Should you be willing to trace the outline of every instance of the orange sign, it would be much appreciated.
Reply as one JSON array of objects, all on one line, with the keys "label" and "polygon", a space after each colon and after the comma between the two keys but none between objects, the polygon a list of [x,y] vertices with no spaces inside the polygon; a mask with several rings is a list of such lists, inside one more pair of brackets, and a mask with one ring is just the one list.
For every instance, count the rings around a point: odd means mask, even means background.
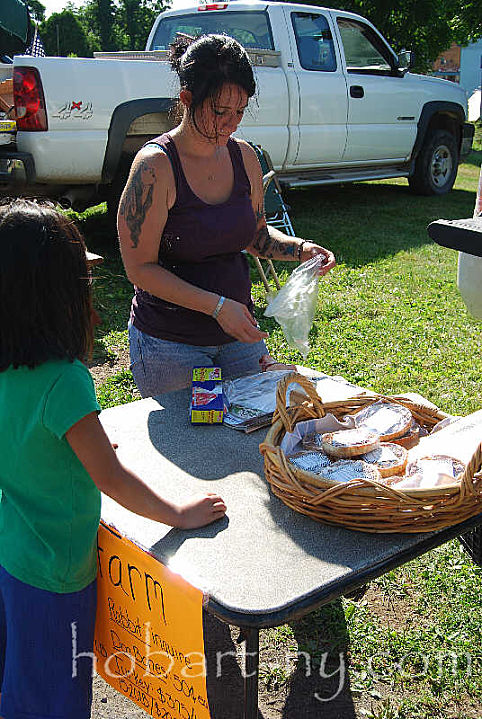
[{"label": "orange sign", "polygon": [[111,685],[157,719],[210,719],[207,696],[202,617],[202,593],[110,527],[101,524],[98,535],[98,604],[94,646],[97,672]]}]

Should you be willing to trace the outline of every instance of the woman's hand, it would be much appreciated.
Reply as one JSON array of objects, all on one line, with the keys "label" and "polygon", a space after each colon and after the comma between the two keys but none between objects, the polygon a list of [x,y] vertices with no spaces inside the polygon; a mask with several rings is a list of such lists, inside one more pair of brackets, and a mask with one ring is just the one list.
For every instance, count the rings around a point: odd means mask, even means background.
[{"label": "woman's hand", "polygon": [[302,250],[300,254],[300,262],[304,262],[318,255],[324,255],[324,259],[320,267],[319,274],[322,276],[328,273],[336,264],[336,260],[334,254],[330,251],[314,243],[307,241],[303,241],[302,246]]},{"label": "woman's hand", "polygon": [[256,322],[245,305],[234,300],[226,298],[216,319],[223,330],[229,335],[242,342],[249,343],[255,343],[267,337],[267,333],[261,331],[258,327]]}]

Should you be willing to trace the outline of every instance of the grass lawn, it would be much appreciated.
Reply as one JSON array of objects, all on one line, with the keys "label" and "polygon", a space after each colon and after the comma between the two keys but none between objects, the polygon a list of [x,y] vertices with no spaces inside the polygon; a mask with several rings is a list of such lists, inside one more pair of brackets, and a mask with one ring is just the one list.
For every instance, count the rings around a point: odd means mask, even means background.
[{"label": "grass lawn", "polygon": [[[387,394],[415,390],[450,413],[463,414],[482,408],[482,324],[469,316],[456,287],[457,253],[431,243],[425,229],[431,221],[441,218],[454,219],[472,216],[482,156],[481,136],[475,150],[460,168],[455,188],[448,196],[437,198],[412,196],[404,179],[291,191],[287,196],[296,233],[331,248],[337,256],[337,268],[320,283],[319,304],[311,336],[312,348],[305,364]],[[264,685],[260,700],[273,707],[271,716],[302,716],[286,709],[304,661],[297,653],[308,652],[317,670],[318,714],[307,707],[306,716],[363,717],[374,719],[482,718],[482,604],[480,588],[482,573],[465,554],[456,540],[373,582],[362,601],[341,600],[300,621],[262,632],[261,673]],[[104,407],[136,399],[132,379],[125,365],[127,342],[125,329],[131,294],[116,248],[105,246],[106,212],[101,205],[77,216],[91,248],[104,254],[106,262],[97,272],[95,291],[103,322],[95,345],[94,371],[100,402]],[[268,344],[272,354],[281,360],[301,362],[300,354],[288,348],[275,321],[264,319],[265,294],[253,271],[254,289],[260,325],[270,333]],[[341,653],[347,672],[342,693],[330,703],[321,701],[328,686],[321,676],[336,671]],[[281,276],[286,279],[290,265],[278,263]],[[330,628],[330,642],[326,642],[326,628]]]}]

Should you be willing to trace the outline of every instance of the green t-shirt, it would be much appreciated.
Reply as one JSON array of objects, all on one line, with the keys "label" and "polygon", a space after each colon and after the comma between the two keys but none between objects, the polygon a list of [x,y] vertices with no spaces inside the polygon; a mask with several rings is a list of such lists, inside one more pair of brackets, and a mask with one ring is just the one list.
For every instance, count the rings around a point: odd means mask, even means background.
[{"label": "green t-shirt", "polygon": [[0,564],[14,577],[32,586],[58,593],[80,591],[96,578],[96,538],[100,516],[100,492],[69,445],[65,433],[77,422],[91,412],[99,410],[92,379],[88,370],[80,361],[52,360],[32,369],[26,367],[10,368],[0,373]]}]

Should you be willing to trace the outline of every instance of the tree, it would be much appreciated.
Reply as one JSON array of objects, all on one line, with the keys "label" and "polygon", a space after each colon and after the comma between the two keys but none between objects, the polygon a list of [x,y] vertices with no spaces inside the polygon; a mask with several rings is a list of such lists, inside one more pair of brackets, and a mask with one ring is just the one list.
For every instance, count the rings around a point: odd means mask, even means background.
[{"label": "tree", "polygon": [[91,43],[95,48],[104,51],[113,51],[119,48],[119,44],[116,38],[116,9],[112,0],[89,0],[86,4],[81,7],[78,12],[78,16],[84,27],[84,31],[92,38]]},{"label": "tree", "polygon": [[118,33],[119,37],[124,36],[122,44],[125,49],[136,50],[143,50],[151,28],[156,17],[165,8],[165,4],[160,0],[121,0],[116,18],[118,27]]},{"label": "tree", "polygon": [[45,19],[46,7],[38,0],[27,0],[26,4],[27,4],[31,18],[38,24],[42,23]]},{"label": "tree", "polygon": [[453,26],[455,41],[460,44],[465,45],[469,42],[477,41],[482,35],[482,8],[479,0],[467,0],[462,4],[455,2],[453,6]]},{"label": "tree", "polygon": [[73,54],[83,57],[92,56],[92,52],[85,32],[81,23],[72,10],[64,10],[60,13],[55,13],[42,23],[39,29],[47,55],[53,55],[66,56]]},{"label": "tree", "polygon": [[87,2],[77,10],[77,15],[83,26],[93,50],[143,50],[149,33],[156,16],[164,9],[169,0],[118,0],[118,4],[114,5],[112,0],[87,0]]}]

